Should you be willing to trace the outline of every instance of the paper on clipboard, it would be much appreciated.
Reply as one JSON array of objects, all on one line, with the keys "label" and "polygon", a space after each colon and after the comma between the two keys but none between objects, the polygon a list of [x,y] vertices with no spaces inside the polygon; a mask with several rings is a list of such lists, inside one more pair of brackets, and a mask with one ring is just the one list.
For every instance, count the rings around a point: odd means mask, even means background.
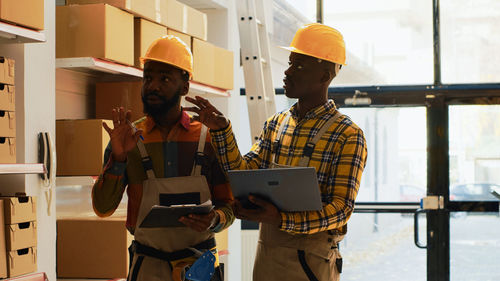
[{"label": "paper on clipboard", "polygon": [[181,216],[185,216],[191,214],[208,214],[214,207],[211,200],[207,200],[207,201],[201,204],[197,205],[193,204],[179,205],[166,206],[154,205],[146,216],[142,222],[139,227],[146,228],[173,227],[184,227],[185,225],[178,221]]}]

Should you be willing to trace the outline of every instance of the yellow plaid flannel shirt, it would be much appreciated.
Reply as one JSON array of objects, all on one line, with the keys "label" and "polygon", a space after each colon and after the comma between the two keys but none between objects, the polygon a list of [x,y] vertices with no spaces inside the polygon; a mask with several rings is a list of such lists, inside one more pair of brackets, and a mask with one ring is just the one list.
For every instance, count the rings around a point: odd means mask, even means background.
[{"label": "yellow plaid flannel shirt", "polygon": [[[353,211],[355,199],[359,189],[362,173],[365,166],[367,154],[366,142],[362,130],[345,115],[341,115],[315,145],[309,164],[310,167],[315,167],[322,198],[323,207],[322,211],[290,212],[281,212],[282,219],[280,229],[289,233],[310,234],[330,230],[338,230],[343,233],[346,231],[346,224]],[[330,101],[308,112],[304,118],[299,120],[296,108],[296,104],[286,111],[278,113],[267,120],[258,139],[246,155],[242,156],[237,146],[231,125],[227,129],[211,132],[212,140],[222,167],[226,170],[263,169],[270,168],[271,162],[275,159],[278,164],[296,166],[303,155],[304,145],[312,139],[326,121],[337,112],[334,101]],[[279,142],[275,143],[280,125],[286,118],[287,113],[292,115],[286,124]],[[277,152],[274,158],[273,151]]]}]

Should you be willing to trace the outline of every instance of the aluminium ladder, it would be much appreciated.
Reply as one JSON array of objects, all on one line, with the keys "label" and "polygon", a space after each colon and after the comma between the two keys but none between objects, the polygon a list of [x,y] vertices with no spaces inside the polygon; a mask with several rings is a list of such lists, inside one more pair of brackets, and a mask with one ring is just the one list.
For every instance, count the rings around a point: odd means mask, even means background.
[{"label": "aluminium ladder", "polygon": [[243,67],[245,84],[245,88],[252,140],[252,144],[257,140],[265,121],[276,112],[275,101],[275,91],[272,83],[270,49],[268,35],[265,21],[264,0],[236,0],[236,5],[238,20],[241,54],[241,60]]}]

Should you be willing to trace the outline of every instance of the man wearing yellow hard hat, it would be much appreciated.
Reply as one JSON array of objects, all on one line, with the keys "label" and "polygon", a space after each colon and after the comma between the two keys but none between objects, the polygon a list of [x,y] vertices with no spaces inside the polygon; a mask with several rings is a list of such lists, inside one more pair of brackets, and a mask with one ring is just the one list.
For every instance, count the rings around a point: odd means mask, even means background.
[{"label": "man wearing yellow hard hat", "polygon": [[285,71],[284,86],[286,97],[295,98],[299,101],[289,109],[276,114],[268,119],[259,138],[248,153],[242,157],[237,146],[230,122],[206,100],[200,97],[186,99],[196,105],[188,109],[199,114],[199,119],[211,129],[212,140],[222,165],[228,170],[249,169],[263,169],[294,166],[306,166],[315,167],[322,198],[323,207],[321,211],[296,212],[282,212],[269,202],[252,196],[247,199],[260,207],[256,210],[243,208],[240,202],[236,200],[233,208],[237,218],[261,222],[260,235],[254,267],[253,279],[257,281],[272,280],[339,280],[342,269],[342,259],[340,255],[338,245],[347,232],[347,222],[352,214],[367,156],[366,143],[362,130],[348,117],[340,113],[336,108],[334,101],[328,99],[328,87],[345,63],[345,47],[343,37],[337,30],[323,24],[307,24],[297,31],[290,47],[289,68]]},{"label": "man wearing yellow hard hat", "polygon": [[[113,129],[103,124],[110,136],[110,143],[106,149],[104,170],[92,189],[92,202],[96,214],[103,217],[113,214],[126,190],[128,197],[126,228],[134,235],[134,241],[130,247],[131,263],[128,280],[158,281],[173,280],[222,280],[222,273],[219,266],[214,233],[227,228],[235,219],[230,205],[232,197],[226,178],[217,160],[206,126],[192,119],[181,107],[180,99],[188,93],[190,79],[192,75],[192,55],[188,47],[177,37],[169,35],[155,40],[141,60],[144,64],[144,74],[141,95],[146,116],[132,123],[130,119],[130,111],[126,112],[123,108],[113,109]],[[155,220],[152,216],[153,212],[186,205],[201,205],[204,202],[209,213],[196,214],[186,213],[178,218]],[[213,201],[215,208],[210,209]],[[152,207],[156,205],[164,207]]]}]

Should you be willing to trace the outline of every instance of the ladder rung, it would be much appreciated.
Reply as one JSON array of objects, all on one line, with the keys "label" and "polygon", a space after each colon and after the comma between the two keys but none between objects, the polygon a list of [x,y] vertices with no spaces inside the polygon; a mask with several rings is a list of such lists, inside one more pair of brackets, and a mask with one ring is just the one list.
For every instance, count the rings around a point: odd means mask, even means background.
[{"label": "ladder rung", "polygon": [[263,58],[261,58],[261,63],[263,64],[267,64],[267,61]]},{"label": "ladder rung", "polygon": [[257,19],[255,19],[257,24],[261,26],[263,26],[263,24],[260,20],[256,18]]}]

